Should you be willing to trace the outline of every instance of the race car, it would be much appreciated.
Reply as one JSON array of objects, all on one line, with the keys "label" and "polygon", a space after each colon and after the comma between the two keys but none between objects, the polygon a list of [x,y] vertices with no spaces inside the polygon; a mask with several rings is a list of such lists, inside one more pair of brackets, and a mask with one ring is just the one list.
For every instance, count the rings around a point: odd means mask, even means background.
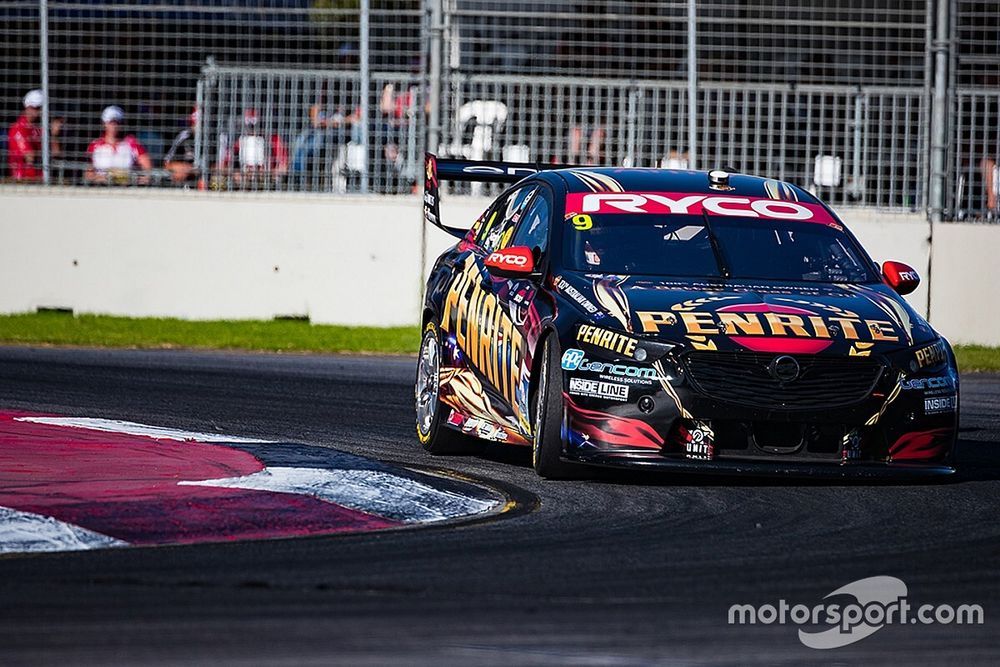
[{"label": "race car", "polygon": [[[714,472],[832,476],[948,475],[958,428],[959,376],[950,345],[902,297],[918,287],[919,277],[912,267],[891,260],[877,266],[834,212],[809,192],[787,182],[717,170],[706,172],[658,169],[577,167],[443,159],[426,156],[425,219],[457,238],[457,243],[438,258],[427,280],[415,390],[417,435],[425,450],[435,454],[473,452],[485,441],[530,446],[535,472],[546,478],[577,477],[583,464]],[[443,224],[440,215],[441,181],[510,183],[468,230]]]}]

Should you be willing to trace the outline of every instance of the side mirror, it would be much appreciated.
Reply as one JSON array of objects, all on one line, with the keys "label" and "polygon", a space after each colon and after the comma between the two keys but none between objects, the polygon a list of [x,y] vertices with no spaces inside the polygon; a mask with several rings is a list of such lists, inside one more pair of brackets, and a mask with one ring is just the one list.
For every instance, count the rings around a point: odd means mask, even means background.
[{"label": "side mirror", "polygon": [[485,264],[490,273],[497,276],[507,278],[522,278],[531,275],[534,271],[534,257],[531,249],[526,246],[514,246],[504,249],[495,251],[486,258]]},{"label": "side mirror", "polygon": [[917,272],[913,268],[906,264],[900,262],[890,261],[885,261],[882,266],[882,270],[884,281],[895,291],[902,296],[913,292],[918,286],[920,282],[920,278]]}]

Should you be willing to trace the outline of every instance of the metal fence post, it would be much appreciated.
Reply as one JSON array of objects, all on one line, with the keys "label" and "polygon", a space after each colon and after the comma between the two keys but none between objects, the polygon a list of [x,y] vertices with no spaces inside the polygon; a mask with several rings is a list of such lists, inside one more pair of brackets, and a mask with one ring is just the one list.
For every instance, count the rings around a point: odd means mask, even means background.
[{"label": "metal fence post", "polygon": [[204,140],[205,134],[203,130],[204,124],[206,118],[205,105],[205,79],[200,77],[196,84],[196,104],[195,108],[197,113],[196,122],[193,129],[194,135],[194,143],[195,161],[198,171],[198,190],[204,189],[207,182],[207,161],[205,157],[205,151]]},{"label": "metal fence post", "polygon": [[944,192],[946,155],[948,147],[947,133],[948,129],[947,112],[948,65],[950,41],[949,36],[949,0],[937,0],[937,11],[935,31],[935,37],[932,44],[935,62],[933,100],[931,119],[931,155],[929,193],[931,222],[937,222],[941,220],[944,207]]},{"label": "metal fence post", "polygon": [[866,104],[866,96],[860,89],[854,99],[854,117],[852,129],[853,133],[852,178],[852,186],[854,194],[860,199],[863,193],[862,178],[866,171],[862,169],[863,153],[863,134],[864,130],[863,117],[864,108]]},{"label": "metal fence post", "polygon": [[440,116],[442,56],[441,52],[442,26],[442,11],[441,0],[428,0],[430,7],[429,46],[429,114],[427,132],[427,150],[436,154],[440,140]]},{"label": "metal fence post", "polygon": [[43,100],[41,121],[42,127],[42,167],[44,184],[49,185],[51,181],[50,158],[50,110],[48,64],[48,23],[47,0],[39,0],[39,13],[40,27],[39,31],[40,53],[41,85]]},{"label": "metal fence post", "polygon": [[688,169],[697,169],[697,53],[696,30],[696,0],[688,0],[687,11],[687,65],[688,123]]},{"label": "metal fence post", "polygon": [[360,5],[359,30],[359,73],[361,128],[361,143],[362,153],[365,157],[364,168],[361,173],[360,189],[362,194],[367,194],[369,190],[369,174],[374,162],[369,151],[369,98],[371,85],[369,59],[370,54],[369,41],[369,30],[370,4],[369,0],[361,0]]}]

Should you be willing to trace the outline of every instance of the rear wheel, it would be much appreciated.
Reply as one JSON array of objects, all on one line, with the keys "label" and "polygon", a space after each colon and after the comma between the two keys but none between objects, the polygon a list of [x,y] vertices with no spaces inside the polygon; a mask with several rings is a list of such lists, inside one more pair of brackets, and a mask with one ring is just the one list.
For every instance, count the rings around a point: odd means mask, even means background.
[{"label": "rear wheel", "polygon": [[439,330],[436,322],[431,321],[425,327],[420,347],[415,385],[416,428],[418,437],[424,449],[433,454],[448,454],[475,453],[478,444],[472,439],[448,427],[444,422],[448,408],[440,402],[440,360],[441,344]]},{"label": "rear wheel", "polygon": [[566,479],[580,476],[579,467],[561,460],[563,449],[562,426],[564,409],[562,372],[560,367],[559,352],[553,336],[548,336],[543,344],[541,365],[533,408],[534,420],[532,451],[533,466],[537,474],[548,479]]}]

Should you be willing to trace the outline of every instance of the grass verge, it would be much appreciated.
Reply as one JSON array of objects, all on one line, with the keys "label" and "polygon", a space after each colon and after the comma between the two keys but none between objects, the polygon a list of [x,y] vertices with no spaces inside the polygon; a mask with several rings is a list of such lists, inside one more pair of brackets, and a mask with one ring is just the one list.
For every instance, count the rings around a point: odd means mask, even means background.
[{"label": "grass verge", "polygon": [[977,346],[955,346],[954,349],[960,370],[966,372],[983,371],[1000,372],[1000,348]]},{"label": "grass verge", "polygon": [[352,327],[311,324],[305,321],[287,320],[261,321],[192,321],[158,318],[131,318],[44,312],[37,313],[0,316],[0,344],[21,344],[163,349],[169,348],[232,349],[263,351],[411,354],[417,352],[420,336],[418,327]]},{"label": "grass verge", "polygon": [[[419,342],[419,327],[390,327],[389,328],[316,325],[293,320],[257,321],[193,321],[153,318],[130,318],[88,315],[75,316],[62,313],[32,313],[28,314],[0,316],[0,344],[41,344],[97,347],[231,349],[263,351],[384,353],[411,354],[416,353]],[[960,369],[964,371],[1000,371],[1000,348],[977,346],[955,346]]]}]

